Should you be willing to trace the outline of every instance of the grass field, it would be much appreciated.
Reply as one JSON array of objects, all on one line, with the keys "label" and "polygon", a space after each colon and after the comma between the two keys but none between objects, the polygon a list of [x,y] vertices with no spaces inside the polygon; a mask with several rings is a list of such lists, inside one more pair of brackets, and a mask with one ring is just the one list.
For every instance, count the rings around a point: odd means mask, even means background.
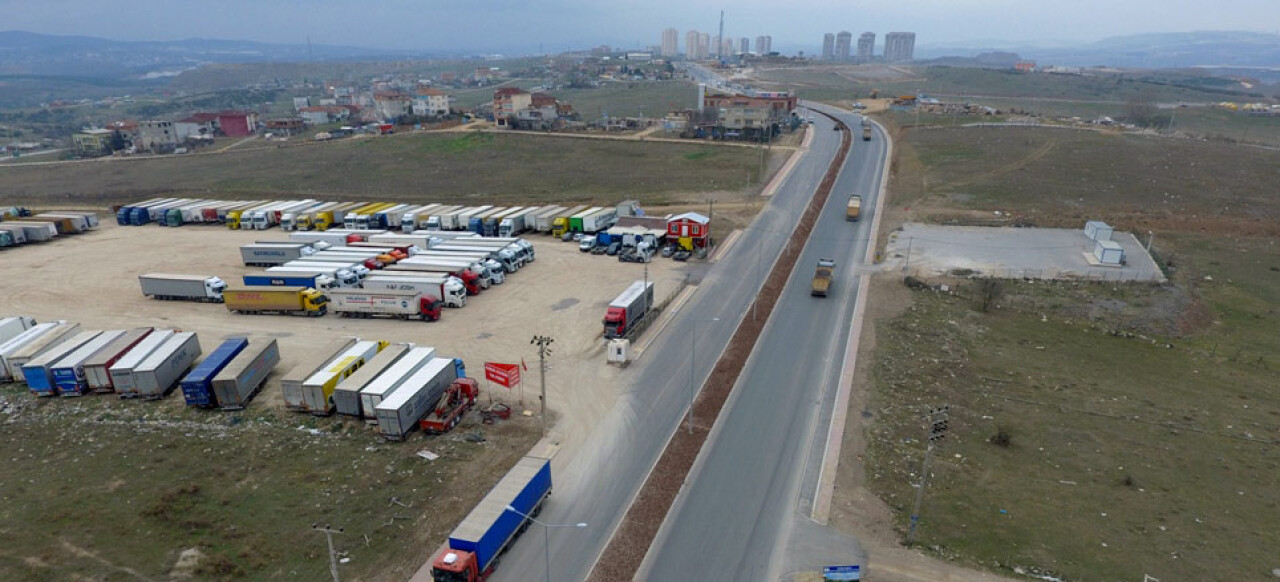
[{"label": "grass field", "polygon": [[894,508],[898,527],[904,531],[919,475],[929,406],[950,405],[949,433],[936,454],[917,539],[933,552],[991,569],[1033,568],[1065,580],[1141,580],[1144,573],[1163,580],[1263,579],[1277,566],[1273,550],[1280,538],[1273,522],[1280,495],[1270,484],[1280,466],[1280,397],[1274,389],[1280,349],[1276,315],[1280,310],[1280,250],[1274,246],[1280,202],[1267,193],[1279,166],[1276,152],[1222,144],[1061,130],[997,128],[909,132],[899,146],[893,206],[913,219],[936,221],[1008,210],[1042,226],[1080,226],[1085,217],[1107,221],[1123,230],[1155,228],[1157,258],[1172,267],[1171,285],[1008,282],[993,312],[980,312],[975,282],[959,282],[959,291],[912,290],[910,310],[878,324],[866,474],[870,486]]},{"label": "grass field", "polygon": [[[5,527],[0,528],[0,578],[7,580],[64,580],[169,579],[172,573],[187,573],[197,579],[260,579],[321,580],[329,577],[325,536],[312,530],[312,523],[345,528],[334,544],[350,562],[340,566],[344,579],[404,581],[429,557],[435,546],[514,461],[536,440],[536,427],[516,421],[495,426],[463,426],[449,436],[426,439],[417,433],[408,443],[386,444],[361,423],[254,412],[232,416],[200,414],[184,410],[180,398],[146,405],[91,396],[79,401],[34,402],[26,392],[12,385],[0,390],[8,421],[0,424],[0,445],[8,453],[1,484],[7,499],[22,499],[24,503],[6,503],[0,511]],[[485,463],[474,483],[451,477],[477,457]],[[477,445],[460,439],[461,432],[483,430],[488,441]],[[413,454],[425,446],[443,457],[431,463]],[[202,556],[192,567],[178,565],[184,551]]]},{"label": "grass field", "polygon": [[759,153],[748,148],[548,137],[539,135],[446,133],[398,135],[203,155],[51,165],[0,166],[0,190],[16,203],[49,200],[103,203],[119,203],[170,193],[223,198],[299,197],[417,201],[560,202],[615,201],[630,197],[649,203],[668,203],[696,191],[737,188],[750,172],[758,172]]}]

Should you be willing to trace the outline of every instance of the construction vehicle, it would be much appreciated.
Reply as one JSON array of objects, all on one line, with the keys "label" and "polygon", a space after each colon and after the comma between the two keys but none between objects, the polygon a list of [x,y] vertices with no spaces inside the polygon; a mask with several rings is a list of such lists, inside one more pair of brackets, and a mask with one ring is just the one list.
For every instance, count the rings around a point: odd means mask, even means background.
[{"label": "construction vehicle", "polygon": [[834,273],[835,263],[832,259],[826,258],[821,258],[818,262],[812,282],[811,295],[816,296],[827,296],[832,280]]},{"label": "construction vehicle", "polygon": [[846,209],[846,221],[858,221],[860,217],[860,210],[862,201],[861,196],[856,194],[849,197]]},{"label": "construction vehicle", "polygon": [[442,434],[447,432],[457,425],[461,418],[474,404],[479,394],[479,382],[472,378],[460,378],[453,381],[440,399],[435,408],[420,420],[420,427],[428,434]]}]

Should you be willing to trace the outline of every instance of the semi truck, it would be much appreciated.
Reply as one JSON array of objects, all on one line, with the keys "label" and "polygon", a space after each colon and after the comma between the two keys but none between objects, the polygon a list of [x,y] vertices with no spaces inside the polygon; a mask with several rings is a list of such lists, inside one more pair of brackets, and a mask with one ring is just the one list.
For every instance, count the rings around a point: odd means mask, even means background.
[{"label": "semi truck", "polygon": [[189,369],[202,352],[195,332],[176,333],[143,360],[132,372],[133,388],[138,396],[150,400],[160,399],[167,395],[176,385],[180,377]]},{"label": "semi truck", "polygon": [[[486,263],[485,259],[447,256],[436,256],[429,251],[399,263],[411,266],[426,266],[432,268],[439,268],[459,270],[472,273],[476,276],[476,282],[482,290],[489,288],[495,283],[494,279],[495,269],[491,269]],[[497,270],[501,270],[500,265]]]},{"label": "semi truck", "polygon": [[419,229],[426,227],[427,220],[433,212],[445,207],[441,204],[429,204],[405,212],[402,217],[401,224],[401,232],[407,234]]},{"label": "semi truck", "polygon": [[176,334],[174,330],[163,329],[154,331],[148,335],[114,364],[108,368],[108,373],[111,378],[112,388],[122,398],[133,397],[139,395],[133,380],[133,372],[144,360]]},{"label": "semi truck", "polygon": [[87,381],[83,367],[84,362],[115,340],[125,334],[124,330],[111,330],[102,332],[60,360],[50,368],[56,392],[63,396],[80,396],[88,391]]},{"label": "semi truck", "polygon": [[365,278],[372,270],[361,261],[329,259],[312,256],[292,261],[281,266],[286,267],[320,269],[348,270],[352,273],[359,279]]},{"label": "semi truck", "polygon": [[223,302],[227,284],[218,276],[152,273],[139,276],[140,285],[144,295],[163,300],[190,300],[219,303]]},{"label": "semi truck", "polygon": [[371,292],[388,291],[415,292],[440,297],[442,304],[446,307],[459,308],[466,306],[466,288],[460,280],[447,276],[433,276],[428,273],[402,272],[383,272],[364,281],[363,289]]},{"label": "semi truck", "polygon": [[240,287],[228,287],[224,293],[225,305],[231,313],[304,315],[308,316],[323,316],[327,310],[327,299],[324,294],[312,288],[284,286],[244,286]]},{"label": "semi truck", "polygon": [[571,229],[575,232],[580,232],[592,234],[608,229],[617,222],[617,212],[615,208],[605,208],[595,212],[581,217],[581,222],[572,222]]},{"label": "semi truck", "polygon": [[213,378],[211,385],[218,405],[222,410],[242,410],[281,360],[277,341],[273,338],[252,337],[248,339],[248,345]]},{"label": "semi truck", "polygon": [[302,286],[324,291],[332,289],[336,283],[332,277],[319,273],[311,272],[307,273],[247,274],[242,277],[243,284],[249,286]]},{"label": "semi truck", "polygon": [[548,207],[542,206],[537,207],[528,207],[516,212],[509,214],[501,219],[498,225],[497,236],[506,237],[511,237],[525,232],[532,229],[532,222],[537,214],[546,210]]},{"label": "semi truck", "polygon": [[633,282],[627,289],[610,303],[603,320],[604,328],[604,338],[609,339],[625,337],[653,306],[653,282],[640,280]]},{"label": "semi truck", "polygon": [[[262,275],[273,277],[316,276],[316,285],[308,285],[300,283],[294,286],[307,286],[317,289],[323,289],[327,288],[320,277],[324,277],[330,279],[329,287],[341,286],[346,287],[353,287],[359,285],[360,281],[359,277],[349,269],[323,267],[312,265],[304,266],[290,266],[272,267],[265,270]],[[252,285],[276,284],[273,279],[271,283],[256,282]]]},{"label": "semi truck", "polygon": [[413,318],[423,321],[438,321],[441,315],[441,301],[433,295],[411,290],[375,290],[367,289],[337,289],[329,292],[332,311],[344,317],[370,318],[383,316],[407,320]]},{"label": "semi truck", "polygon": [[17,381],[25,381],[22,367],[40,355],[78,335],[81,330],[78,323],[61,322],[53,328],[32,338],[20,345],[13,346],[9,352],[4,355],[4,361],[7,372],[6,380]]},{"label": "semi truck", "polygon": [[482,280],[487,278],[491,286],[503,284],[508,270],[507,264],[493,259],[488,253],[472,251],[438,250],[433,250],[415,255],[423,262],[446,262],[450,264],[461,264],[476,271]]},{"label": "semi truck", "polygon": [[214,377],[226,367],[248,344],[248,339],[243,337],[235,337],[226,339],[180,381],[180,385],[185,402],[189,406],[200,408],[209,408],[216,405],[216,398],[213,392],[212,382]]},{"label": "semi truck", "polygon": [[526,221],[529,230],[537,232],[549,232],[551,227],[551,221],[554,217],[567,210],[564,206],[553,205],[542,208]]},{"label": "semi truck", "polygon": [[552,491],[550,460],[527,455],[519,461],[489,492],[453,531],[441,549],[437,551],[432,561],[432,578],[434,582],[481,582],[492,574],[498,558],[527,528],[533,516],[537,515]]},{"label": "semi truck", "polygon": [[382,270],[379,274],[406,273],[427,274],[438,277],[446,276],[455,278],[461,281],[468,295],[478,295],[484,288],[480,281],[480,276],[465,267],[457,266],[445,266],[426,264],[410,263],[404,261]]},{"label": "semi truck", "polygon": [[442,231],[444,222],[443,216],[458,212],[466,207],[459,205],[447,205],[435,209],[424,219],[419,215],[417,228],[429,231]]},{"label": "semi truck", "polygon": [[846,208],[846,221],[858,221],[860,217],[860,212],[862,199],[860,195],[850,195]]},{"label": "semi truck", "polygon": [[316,251],[310,244],[293,242],[276,242],[272,243],[259,242],[239,246],[243,264],[247,266],[260,266],[265,267],[278,266],[290,261],[313,255]]},{"label": "semi truck", "polygon": [[37,396],[54,396],[56,392],[56,386],[52,372],[53,366],[79,348],[100,334],[102,330],[85,330],[47,350],[21,366],[21,377],[33,394]]},{"label": "semi truck", "polygon": [[392,394],[374,407],[380,434],[388,440],[404,440],[408,434],[419,425],[419,421],[434,407],[450,384],[457,379],[457,369],[452,358],[433,358],[406,380]]},{"label": "semi truck", "polygon": [[415,346],[410,343],[396,343],[387,346],[356,372],[340,382],[334,389],[333,395],[334,409],[338,414],[361,417],[361,408],[359,395],[360,391],[371,383]]},{"label": "semi truck", "polygon": [[321,416],[331,414],[333,410],[333,392],[338,384],[360,369],[364,364],[375,357],[388,342],[366,340],[357,342],[328,362],[302,383],[302,403],[298,410]]},{"label": "semi truck", "polygon": [[129,330],[94,355],[83,363],[83,368],[88,388],[96,393],[110,393],[116,391],[110,374],[110,368],[123,358],[136,346],[154,331],[152,327],[143,327]]},{"label": "semi truck", "polygon": [[419,256],[431,256],[433,252],[438,255],[443,252],[456,253],[480,254],[497,262],[500,268],[507,273],[515,273],[523,264],[515,250],[501,246],[474,244],[469,244],[466,239],[460,239],[456,241],[437,245],[430,250],[420,254]]},{"label": "semi truck", "polygon": [[834,275],[835,263],[832,259],[826,258],[821,258],[818,262],[812,282],[811,295],[824,297],[827,296]]},{"label": "semi truck", "polygon": [[310,352],[282,378],[281,385],[284,400],[287,409],[296,410],[301,410],[303,403],[302,387],[303,383],[328,362],[353,345],[358,341],[356,337],[350,336],[345,336],[334,339],[317,351]]},{"label": "semi truck", "polygon": [[457,425],[463,416],[474,404],[479,394],[479,383],[473,378],[458,378],[450,384],[434,408],[421,419],[420,426],[428,434],[436,435],[447,432]]},{"label": "semi truck", "polygon": [[589,206],[583,205],[578,205],[539,218],[537,230],[540,232],[548,232],[557,237],[561,236],[568,230],[569,220],[570,217],[589,208]]},{"label": "semi truck", "polygon": [[432,347],[414,347],[359,392],[360,408],[362,417],[366,419],[377,419],[376,407],[393,394],[411,377],[434,358],[436,350]]},{"label": "semi truck", "polygon": [[872,137],[872,129],[870,125],[864,120],[862,124],[862,137],[863,141],[871,141]]}]

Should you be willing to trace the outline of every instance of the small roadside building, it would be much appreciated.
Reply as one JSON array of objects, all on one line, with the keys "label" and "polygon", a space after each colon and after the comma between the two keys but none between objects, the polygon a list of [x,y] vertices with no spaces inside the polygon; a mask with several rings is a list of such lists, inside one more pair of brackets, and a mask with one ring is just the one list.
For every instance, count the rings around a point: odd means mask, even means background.
[{"label": "small roadside building", "polygon": [[689,212],[671,217],[667,222],[667,239],[680,242],[681,246],[686,246],[683,241],[688,240],[691,246],[700,248],[708,246],[710,237],[709,218],[694,212]]}]

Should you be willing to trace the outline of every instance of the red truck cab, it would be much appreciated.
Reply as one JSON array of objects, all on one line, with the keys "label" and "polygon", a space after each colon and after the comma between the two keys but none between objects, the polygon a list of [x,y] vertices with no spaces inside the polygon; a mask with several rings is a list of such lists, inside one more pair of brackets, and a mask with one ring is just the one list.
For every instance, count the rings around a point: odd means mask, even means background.
[{"label": "red truck cab", "polygon": [[419,301],[419,313],[426,319],[433,321],[438,321],[442,314],[442,302],[437,298],[430,295],[423,295]]},{"label": "red truck cab", "polygon": [[480,572],[478,566],[475,553],[452,549],[446,544],[437,554],[433,561],[432,572],[433,582],[477,582],[485,579],[493,571]]},{"label": "red truck cab", "polygon": [[605,329],[605,337],[621,337],[625,336],[626,331],[627,316],[626,309],[622,307],[614,307],[609,307],[603,320],[603,324]]},{"label": "red truck cab", "polygon": [[420,427],[428,434],[442,434],[452,429],[459,421],[462,416],[474,403],[479,394],[479,382],[473,378],[459,378],[450,384],[434,410],[429,413],[420,420]]}]

